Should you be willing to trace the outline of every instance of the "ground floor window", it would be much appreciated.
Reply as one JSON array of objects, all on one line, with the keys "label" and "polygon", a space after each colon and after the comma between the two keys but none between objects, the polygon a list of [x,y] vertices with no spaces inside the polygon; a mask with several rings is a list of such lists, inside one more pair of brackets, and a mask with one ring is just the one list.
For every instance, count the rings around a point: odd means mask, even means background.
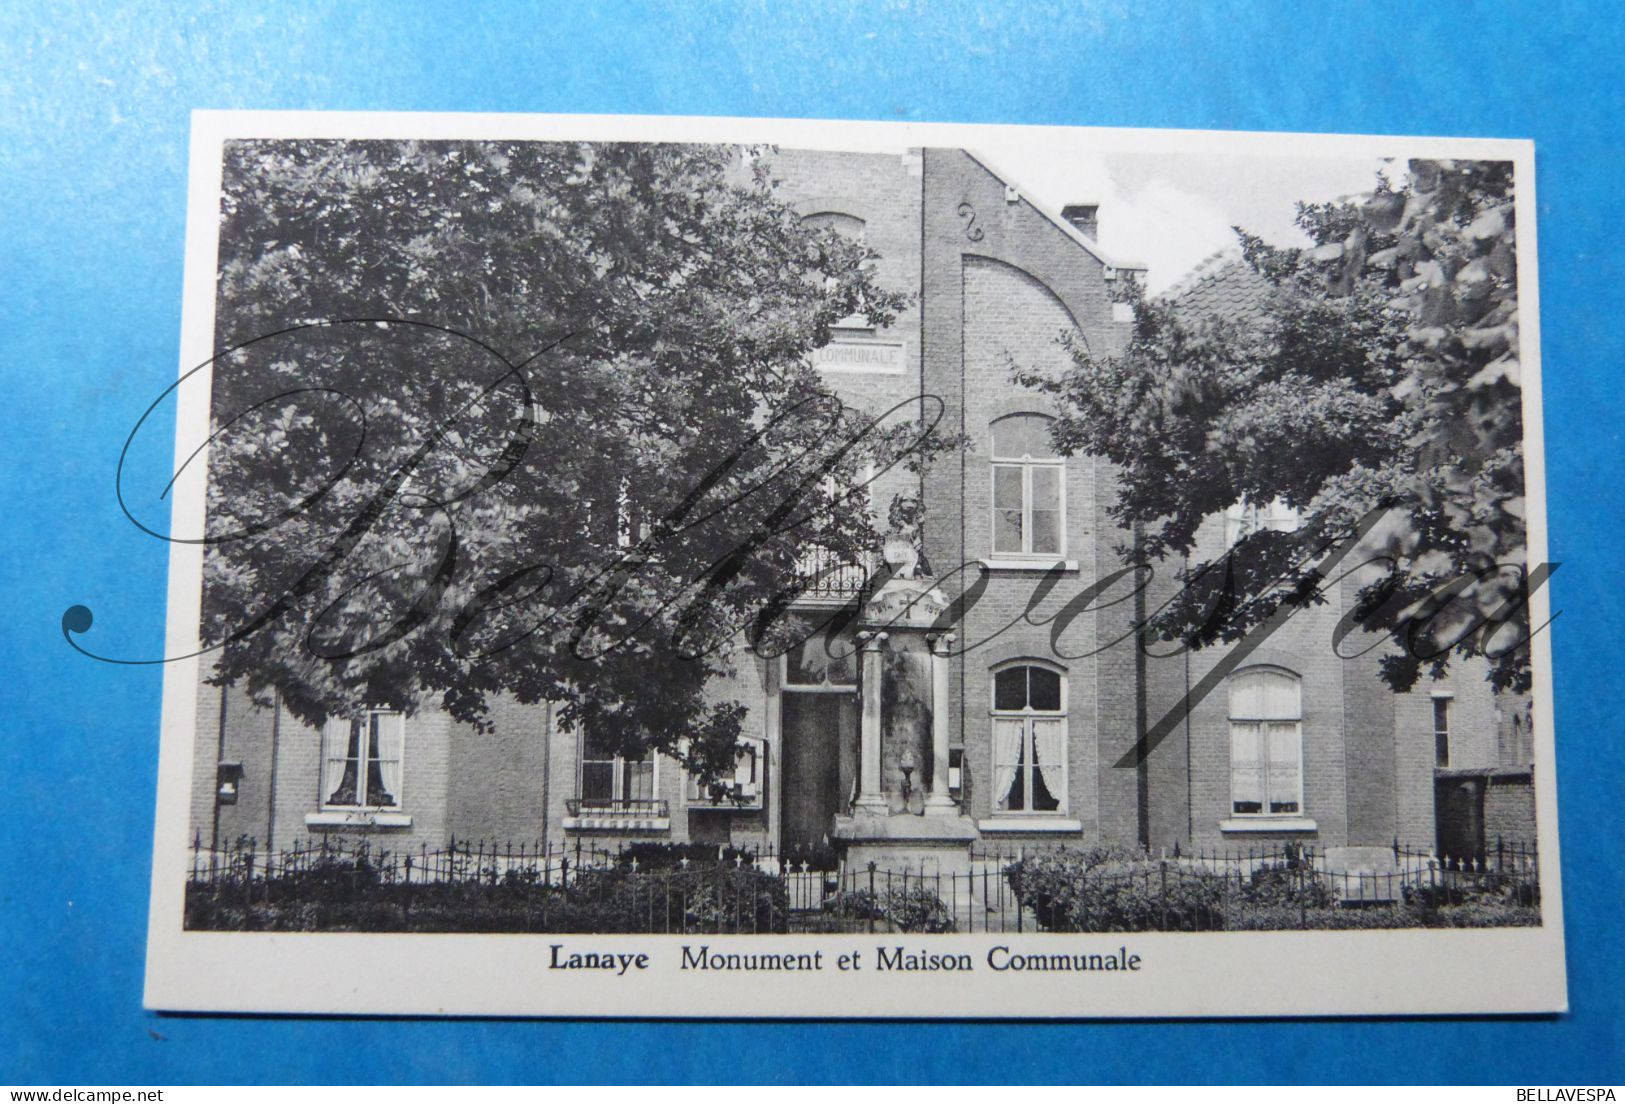
[{"label": "ground floor window", "polygon": [[1049,813],[1066,809],[1066,736],[1065,679],[1057,670],[1023,663],[994,672],[994,697],[992,721],[994,809],[1002,813]]},{"label": "ground floor window", "polygon": [[1301,730],[1301,683],[1295,675],[1276,669],[1262,668],[1241,672],[1230,679],[1230,739],[1232,815],[1296,815],[1302,812]]},{"label": "ground floor window", "polygon": [[592,807],[611,807],[626,803],[652,800],[655,795],[655,774],[653,757],[646,753],[634,759],[616,753],[612,744],[590,732],[583,737],[579,789],[579,795],[585,805]]},{"label": "ground floor window", "polygon": [[696,778],[690,775],[688,799],[690,804],[747,809],[761,808],[764,788],[766,758],[764,741],[753,738],[744,738],[739,741],[734,770],[731,776],[724,776],[704,786]]},{"label": "ground floor window", "polygon": [[326,725],[323,782],[323,805],[332,808],[399,808],[401,801],[401,774],[404,738],[404,716],[396,710],[369,710],[355,717],[332,720]]}]

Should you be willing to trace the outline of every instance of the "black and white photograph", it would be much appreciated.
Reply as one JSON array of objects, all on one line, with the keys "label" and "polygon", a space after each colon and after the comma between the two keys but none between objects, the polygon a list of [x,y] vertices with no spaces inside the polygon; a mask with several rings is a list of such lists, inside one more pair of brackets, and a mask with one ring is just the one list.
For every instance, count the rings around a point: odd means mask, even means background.
[{"label": "black and white photograph", "polygon": [[1555,830],[1531,146],[1511,141],[726,120],[200,113],[195,118],[182,367],[125,447],[175,450],[165,486],[120,486],[132,520],[171,542],[170,607],[147,1002],[182,1009],[645,1015],[1245,1015],[1560,1010],[1565,996]]}]

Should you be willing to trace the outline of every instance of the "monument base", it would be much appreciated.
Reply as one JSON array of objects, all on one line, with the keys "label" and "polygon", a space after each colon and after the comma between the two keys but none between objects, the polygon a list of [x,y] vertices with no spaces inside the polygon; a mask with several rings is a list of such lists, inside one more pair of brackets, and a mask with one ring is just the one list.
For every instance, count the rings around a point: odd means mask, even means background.
[{"label": "monument base", "polygon": [[831,840],[844,852],[844,863],[846,871],[863,871],[871,861],[881,873],[935,876],[966,875],[970,873],[970,844],[980,836],[974,821],[958,812],[944,813],[876,815],[855,811],[854,815],[835,817]]}]

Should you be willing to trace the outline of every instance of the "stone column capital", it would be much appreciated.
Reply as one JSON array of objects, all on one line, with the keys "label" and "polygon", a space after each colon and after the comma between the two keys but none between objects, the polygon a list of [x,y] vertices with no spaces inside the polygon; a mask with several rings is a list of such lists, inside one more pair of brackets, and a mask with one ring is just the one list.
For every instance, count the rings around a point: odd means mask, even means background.
[{"label": "stone column capital", "polygon": [[956,634],[951,632],[928,633],[927,639],[934,655],[947,656],[952,645],[957,638]]}]

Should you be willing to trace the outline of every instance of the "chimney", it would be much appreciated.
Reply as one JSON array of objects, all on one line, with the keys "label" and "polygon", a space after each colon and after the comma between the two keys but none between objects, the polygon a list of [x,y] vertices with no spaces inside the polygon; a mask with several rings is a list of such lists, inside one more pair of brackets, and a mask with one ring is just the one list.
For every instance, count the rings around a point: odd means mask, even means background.
[{"label": "chimney", "polygon": [[1092,241],[1098,237],[1099,217],[1099,204],[1093,203],[1069,204],[1062,209],[1061,216]]}]

